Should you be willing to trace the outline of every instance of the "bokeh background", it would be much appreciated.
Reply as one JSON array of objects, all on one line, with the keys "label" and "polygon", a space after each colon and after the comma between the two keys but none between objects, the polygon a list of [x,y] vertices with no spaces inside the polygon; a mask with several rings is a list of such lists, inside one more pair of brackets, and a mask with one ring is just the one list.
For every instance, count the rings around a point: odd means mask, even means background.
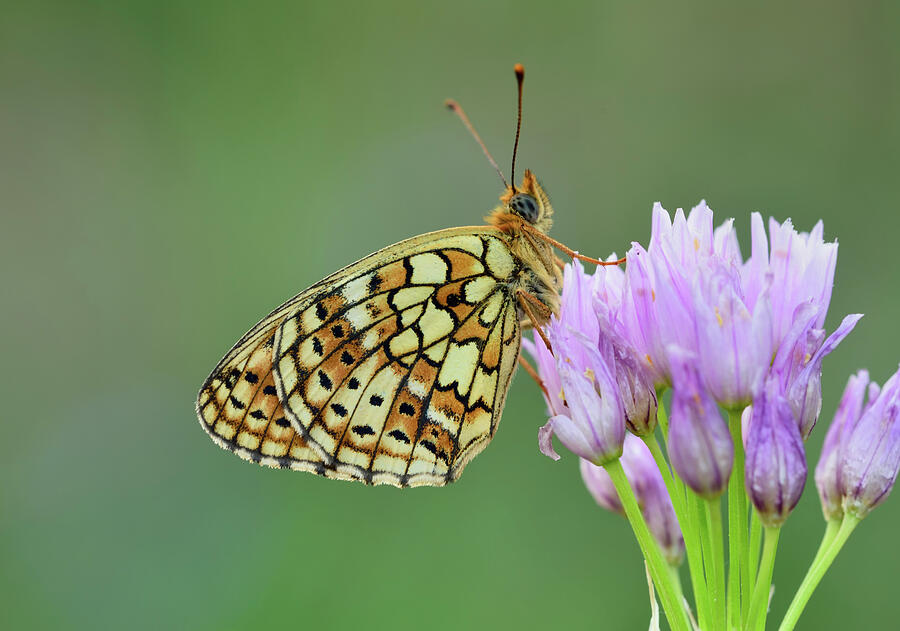
[{"label": "bokeh background", "polygon": [[[647,628],[647,591],[639,553],[625,521],[597,509],[581,485],[573,456],[555,463],[537,453],[536,430],[546,419],[537,390],[525,377],[516,378],[498,438],[457,483],[446,489],[377,489],[252,466],[212,445],[192,411],[195,392],[222,353],[267,310],[333,270],[389,243],[426,231],[478,222],[495,203],[501,184],[461,125],[441,106],[445,97],[459,98],[505,169],[514,130],[514,62],[528,67],[520,164],[535,169],[551,193],[559,217],[554,235],[576,249],[602,256],[648,238],[650,205],[658,199],[671,210],[707,199],[720,220],[733,215],[746,245],[753,209],[808,227],[823,217],[828,238],[840,238],[840,256],[829,327],[850,311],[867,313],[855,332],[826,363],[824,420],[829,420],[849,372],[865,366],[882,382],[900,361],[897,236],[900,151],[900,61],[898,5],[889,1],[764,3],[742,8],[696,3],[568,2],[117,2],[5,3],[0,28],[0,275],[3,287],[0,474],[0,626],[6,629],[487,628]],[[862,524],[813,598],[799,628],[894,628],[900,613],[897,585],[900,498],[893,497]],[[780,618],[818,543],[823,525],[811,478],[803,500],[783,531],[776,569],[773,618]],[[813,467],[824,435],[824,421],[807,445]]]}]

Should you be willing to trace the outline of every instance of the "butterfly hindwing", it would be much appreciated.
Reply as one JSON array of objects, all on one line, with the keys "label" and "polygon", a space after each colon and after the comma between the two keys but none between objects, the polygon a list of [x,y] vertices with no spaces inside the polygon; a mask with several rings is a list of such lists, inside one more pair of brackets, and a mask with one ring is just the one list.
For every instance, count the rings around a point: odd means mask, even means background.
[{"label": "butterfly hindwing", "polygon": [[247,334],[220,363],[207,380],[199,394],[197,408],[201,423],[216,443],[248,460],[274,467],[288,467],[300,470],[322,473],[324,463],[318,451],[312,448],[301,435],[297,434],[286,417],[276,390],[272,365],[272,350],[275,333],[288,308],[281,311],[281,317],[268,317]]},{"label": "butterfly hindwing", "polygon": [[487,444],[496,428],[519,351],[519,327],[511,280],[519,267],[500,233],[489,228],[457,228],[424,235],[386,248],[326,278],[270,314],[243,338],[212,373],[200,393],[197,409],[205,427],[217,443],[248,459],[272,466],[287,466],[332,477],[401,486],[440,485],[457,478],[465,464]]}]

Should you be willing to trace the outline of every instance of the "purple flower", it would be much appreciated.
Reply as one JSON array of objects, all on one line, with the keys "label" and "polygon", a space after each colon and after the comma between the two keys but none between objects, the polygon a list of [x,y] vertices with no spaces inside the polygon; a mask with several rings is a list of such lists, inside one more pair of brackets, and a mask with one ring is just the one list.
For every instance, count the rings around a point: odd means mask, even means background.
[{"label": "purple flower", "polygon": [[768,526],[778,526],[784,522],[799,500],[805,483],[807,468],[802,438],[788,403],[781,391],[777,378],[769,378],[763,391],[754,401],[746,443],[745,481],[747,492],[763,523]]},{"label": "purple flower", "polygon": [[862,414],[867,390],[871,386],[875,386],[872,390],[874,396],[870,396],[870,403],[877,398],[877,384],[870,384],[868,371],[862,370],[849,378],[837,410],[825,438],[819,460],[815,470],[815,479],[826,520],[840,520],[843,515],[843,490],[841,486],[839,468],[843,455],[844,443],[853,430]]},{"label": "purple flower", "polygon": [[631,338],[639,352],[641,362],[656,384],[668,384],[670,380],[668,364],[665,354],[665,342],[657,313],[655,281],[650,261],[650,255],[636,242],[627,253],[626,287],[622,300],[623,321],[630,323]]},{"label": "purple flower", "polygon": [[566,408],[564,412],[555,415],[539,430],[539,446],[544,454],[554,459],[560,458],[551,445],[554,433],[568,449],[579,456],[600,465],[621,456],[625,430],[624,415],[616,381],[609,367],[594,344],[584,336],[555,320],[547,326],[547,334],[553,346],[556,360],[556,371],[559,375]]},{"label": "purple flower", "polygon": [[[652,381],[628,338],[628,333],[618,313],[625,274],[620,269],[599,267],[593,278],[587,275],[578,261],[574,261],[564,271],[564,286],[559,317],[553,319],[546,329],[551,339],[558,338],[562,355],[574,353],[582,355],[581,347],[587,347],[599,352],[601,362],[613,376],[619,389],[619,397],[627,425],[634,433],[645,434],[653,431],[656,423],[657,401]],[[525,348],[535,356],[540,374],[548,390],[548,404],[552,415],[567,415],[566,410],[557,394],[563,389],[556,361],[543,344],[537,341],[525,343]],[[592,370],[598,359],[594,357],[579,363]]]},{"label": "purple flower", "polygon": [[547,392],[543,392],[549,417],[565,413],[566,409],[562,389],[562,383],[556,370],[555,360],[540,338],[533,341],[522,336],[522,347],[534,358],[541,381]]},{"label": "purple flower", "polygon": [[647,373],[631,354],[623,353],[621,347],[615,350],[616,364],[616,378],[623,406],[626,424],[629,431],[638,436],[646,436],[655,430],[657,422],[658,402],[654,386]]},{"label": "purple flower", "polygon": [[694,285],[693,305],[695,309],[700,369],[708,389],[715,400],[727,407],[743,407],[750,403],[769,367],[773,345],[771,307],[766,290],[758,297],[752,311],[743,300],[738,267],[720,260],[710,259],[704,273],[698,275]]},{"label": "purple flower", "polygon": [[626,274],[628,288],[634,295],[623,300],[631,309],[629,315],[639,320],[636,329],[642,333],[643,346],[638,345],[639,352],[644,351],[655,366],[656,383],[672,383],[672,373],[665,350],[670,344],[695,353],[698,349],[697,311],[706,311],[709,305],[705,299],[697,300],[698,282],[708,275],[710,266],[717,264],[725,268],[740,265],[741,261],[737,239],[730,220],[713,230],[713,214],[705,202],[701,202],[686,217],[681,209],[676,210],[674,221],[658,202],[653,209],[651,240],[647,251],[635,243],[627,255],[628,263]]},{"label": "purple flower", "polygon": [[841,457],[838,469],[838,478],[843,497],[843,510],[860,518],[864,517],[887,498],[893,486],[900,468],[900,370],[884,384],[874,401],[869,403],[856,423],[841,432]]},{"label": "purple flower", "polygon": [[766,241],[766,234],[762,216],[755,212],[751,216],[751,256],[743,268],[745,297],[749,303],[754,303],[768,282],[772,288],[773,328],[775,340],[782,340],[791,328],[794,321],[795,310],[802,304],[810,302],[819,307],[814,324],[816,328],[822,328],[830,301],[837,255],[837,243],[823,243],[823,224],[820,220],[809,233],[797,233],[789,219],[781,224],[770,218],[769,223],[769,237],[771,249]]},{"label": "purple flower", "polygon": [[[599,334],[599,328],[590,300],[590,284],[581,271],[570,264],[564,271],[564,283],[559,317],[553,317],[547,329],[578,331],[586,341],[596,340]],[[546,389],[545,399],[550,416],[566,414],[567,410],[564,399],[562,382],[557,369],[557,361],[539,337],[536,334],[533,342],[523,337],[522,344],[526,351],[535,359],[539,375]]]},{"label": "purple flower", "polygon": [[[672,383],[672,370],[665,351],[671,344],[698,355],[700,373],[708,390],[719,403],[732,408],[746,406],[760,390],[774,353],[790,333],[807,335],[821,331],[830,299],[838,244],[823,243],[821,222],[808,234],[796,232],[789,220],[783,224],[770,220],[771,253],[762,217],[756,212],[752,217],[752,256],[743,262],[731,219],[713,229],[713,213],[703,201],[686,216],[679,208],[673,218],[657,203],[653,209],[651,242],[646,250],[636,243],[629,251],[623,291],[614,294],[618,303],[615,310],[638,360],[656,384]],[[815,415],[820,362],[807,371],[789,398],[804,418],[803,427],[808,431]],[[795,312],[806,304],[813,310],[807,331],[793,331]],[[793,338],[792,344],[802,341],[813,348],[807,363],[821,344],[822,338],[801,339]]]},{"label": "purple flower", "polygon": [[[626,435],[621,462],[639,503],[644,517],[652,534],[659,544],[668,562],[675,565],[681,562],[684,554],[684,543],[671,500],[668,495],[662,476],[649,450],[642,440],[632,435]],[[624,514],[621,503],[611,480],[605,470],[582,459],[581,464],[582,477],[588,490],[600,506],[617,513]]]},{"label": "purple flower", "polygon": [[715,403],[706,390],[694,365],[696,360],[692,354],[673,347],[669,349],[668,355],[673,371],[673,388],[668,439],[668,447],[672,466],[690,488],[703,497],[714,498],[720,495],[726,487],[733,466],[734,446],[727,427]]},{"label": "purple flower", "polygon": [[808,302],[797,308],[794,325],[779,350],[773,365],[774,371],[781,375],[782,384],[803,438],[807,439],[821,412],[822,401],[821,382],[823,361],[853,329],[862,316],[861,314],[852,314],[845,317],[838,328],[823,342],[825,331],[815,327],[820,309],[812,308],[812,303]]},{"label": "purple flower", "polygon": [[[631,332],[621,316],[621,299],[625,281],[624,274],[619,268],[598,266],[593,278],[592,296],[599,327],[598,345],[607,362],[613,366],[623,405],[627,427],[632,433],[641,436],[651,433],[656,428],[658,403],[652,375],[646,363],[642,360],[630,338]],[[580,263],[575,261],[572,266],[583,274]]]}]

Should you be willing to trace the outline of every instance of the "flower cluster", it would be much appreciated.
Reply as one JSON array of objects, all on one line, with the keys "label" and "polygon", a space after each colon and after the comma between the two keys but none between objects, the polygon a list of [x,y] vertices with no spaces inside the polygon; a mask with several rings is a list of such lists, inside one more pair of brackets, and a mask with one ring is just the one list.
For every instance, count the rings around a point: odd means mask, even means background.
[{"label": "flower cluster", "polygon": [[[542,344],[529,345],[552,395],[565,394],[549,402],[553,418],[541,431],[541,450],[554,456],[549,436],[556,434],[571,451],[597,464],[621,454],[623,435],[620,410],[630,431],[640,436],[654,430],[657,402],[654,386],[673,386],[669,449],[673,467],[692,490],[706,497],[723,493],[731,472],[735,446],[717,405],[733,410],[760,401],[750,419],[748,453],[754,455],[746,474],[755,505],[771,507],[774,495],[787,494],[789,507],[778,507],[779,515],[791,510],[803,487],[794,481],[806,475],[802,444],[817,420],[822,406],[821,379],[822,361],[854,327],[860,315],[848,316],[827,340],[823,326],[831,296],[838,244],[824,242],[821,221],[807,234],[797,232],[790,222],[769,221],[769,239],[760,214],[751,216],[751,255],[743,260],[732,219],[714,229],[712,210],[703,202],[686,216],[680,209],[673,219],[659,203],[654,206],[649,248],[635,243],[626,255],[628,268],[602,267],[590,278],[577,261],[566,269],[560,317],[552,320],[546,331],[557,356],[553,357]],[[769,442],[777,429],[777,447],[800,444],[800,449],[784,447],[784,465],[794,473],[788,482],[770,458],[757,457],[756,441]]]},{"label": "flower cluster", "polygon": [[[746,498],[733,504],[732,489],[749,499],[764,527],[777,529],[800,499],[807,473],[805,442],[822,412],[822,362],[854,328],[862,315],[847,315],[830,336],[823,329],[832,293],[838,243],[825,243],[821,221],[808,234],[796,231],[790,221],[768,221],[768,234],[761,214],[751,214],[750,257],[742,256],[732,219],[714,228],[713,213],[703,201],[686,216],[679,208],[673,219],[658,203],[653,208],[651,237],[647,248],[635,242],[626,255],[627,267],[601,266],[589,276],[577,260],[565,268],[560,312],[544,328],[553,352],[539,339],[522,341],[537,365],[551,419],[539,432],[540,451],[557,460],[553,437],[583,459],[582,474],[587,487],[600,505],[621,513],[620,498],[603,468],[620,460],[652,532],[669,560],[680,559],[684,544],[677,529],[682,485],[701,501],[714,502],[729,488],[729,510],[746,511]],[[881,390],[863,372],[852,378],[831,429],[815,477],[827,519],[840,519],[845,512],[862,517],[887,495],[900,467],[900,377],[892,377]],[[659,419],[666,444],[668,463],[650,452]],[[671,388],[668,423],[659,412],[663,404],[660,394]],[[670,465],[675,479],[668,486],[663,482]]]}]

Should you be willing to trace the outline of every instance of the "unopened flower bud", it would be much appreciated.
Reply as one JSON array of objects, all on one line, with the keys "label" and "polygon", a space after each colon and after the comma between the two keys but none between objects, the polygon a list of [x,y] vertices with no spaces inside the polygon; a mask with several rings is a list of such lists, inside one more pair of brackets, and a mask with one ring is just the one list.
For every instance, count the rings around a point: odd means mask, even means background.
[{"label": "unopened flower bud", "polygon": [[[814,320],[809,320],[807,328],[800,330],[800,338],[795,340],[794,349],[786,348],[790,342],[790,338],[783,344],[775,361],[775,372],[787,371],[793,374],[793,378],[787,378],[782,374],[782,387],[786,387],[786,396],[799,427],[801,436],[807,439],[820,414],[822,405],[822,391],[821,387],[822,363],[825,357],[836,349],[840,343],[853,329],[862,316],[861,314],[852,314],[845,317],[839,327],[823,342],[824,330],[812,328]],[[781,362],[783,352],[791,359],[787,362]]]},{"label": "unopened flower bud", "polygon": [[884,501],[892,489],[900,468],[900,371],[886,382],[875,400],[868,405],[847,437],[842,450],[839,472],[840,483],[843,491],[843,510],[861,518]]},{"label": "unopened flower bud", "polygon": [[863,411],[867,387],[869,383],[869,374],[862,370],[849,378],[837,410],[825,438],[819,460],[815,470],[815,481],[820,498],[824,515],[826,520],[840,520],[843,515],[843,494],[840,478],[840,466],[845,441],[856,425]]},{"label": "unopened flower bud", "polygon": [[777,379],[771,377],[766,383],[763,392],[755,399],[747,438],[745,472],[745,480],[747,492],[756,509],[763,524],[774,527],[782,524],[799,501],[805,482],[807,471],[803,442],[789,405],[782,393]]},{"label": "unopened flower bud", "polygon": [[726,488],[733,467],[734,447],[728,429],[715,403],[703,385],[696,368],[694,356],[674,347],[669,347],[668,358],[672,369],[673,383],[668,445],[672,465],[678,474],[693,491],[706,498],[717,498]]}]

